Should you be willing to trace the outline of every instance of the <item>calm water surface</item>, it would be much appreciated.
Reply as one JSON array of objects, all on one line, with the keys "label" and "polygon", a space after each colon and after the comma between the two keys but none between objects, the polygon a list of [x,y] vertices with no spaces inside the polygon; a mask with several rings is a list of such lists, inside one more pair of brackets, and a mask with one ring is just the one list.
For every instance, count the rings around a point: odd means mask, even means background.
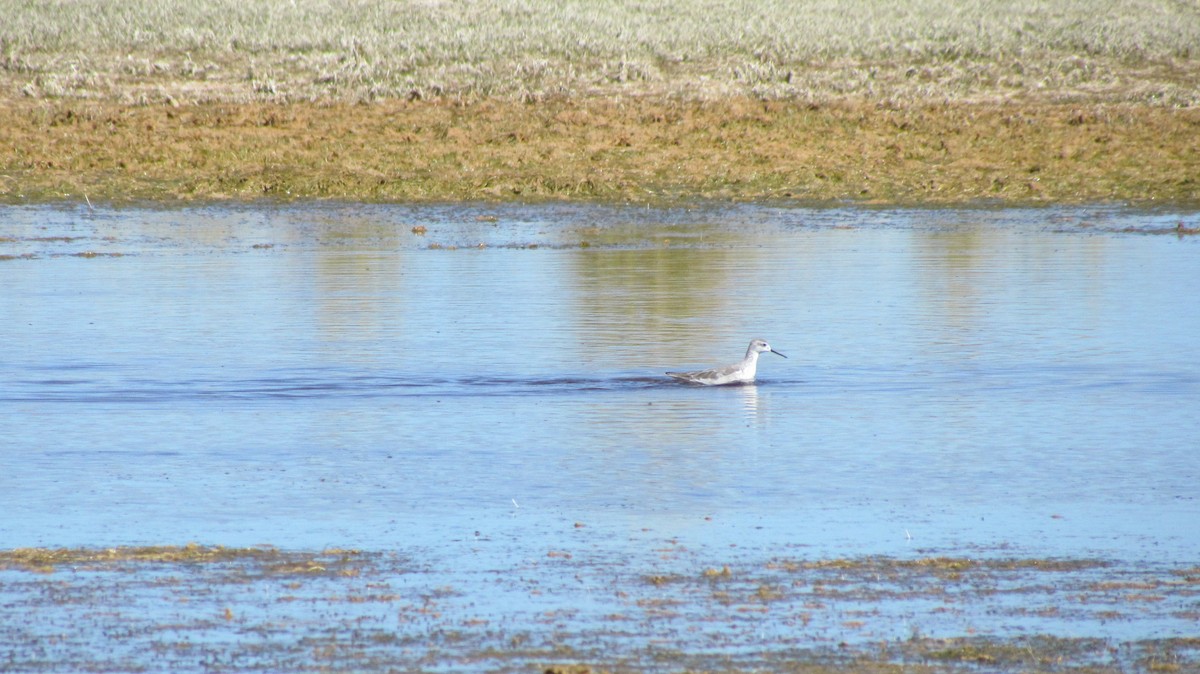
[{"label": "calm water surface", "polygon": [[[203,543],[422,549],[451,557],[460,541],[503,541],[519,554],[541,555],[583,524],[597,549],[621,556],[653,555],[646,542],[669,539],[697,550],[821,556],[938,554],[1059,555],[1194,562],[1200,552],[1200,238],[1170,231],[1200,226],[1200,215],[1094,209],[945,211],[742,207],[664,210],[611,207],[267,205],[170,210],[101,210],[7,207],[0,211],[0,414],[0,546]],[[733,362],[758,335],[790,357],[763,356],[754,386],[703,389],[672,382],[662,372]]]}]

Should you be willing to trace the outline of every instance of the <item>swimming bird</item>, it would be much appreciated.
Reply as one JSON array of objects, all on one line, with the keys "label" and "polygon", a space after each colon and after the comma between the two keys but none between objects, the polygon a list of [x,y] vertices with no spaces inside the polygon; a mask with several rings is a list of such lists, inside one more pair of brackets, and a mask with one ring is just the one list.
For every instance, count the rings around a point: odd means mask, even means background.
[{"label": "swimming bird", "polygon": [[667,375],[686,382],[704,385],[717,385],[754,383],[759,353],[770,352],[785,358],[784,354],[774,350],[765,340],[756,338],[751,341],[743,360],[737,363],[721,367],[706,370],[689,372],[666,372]]}]

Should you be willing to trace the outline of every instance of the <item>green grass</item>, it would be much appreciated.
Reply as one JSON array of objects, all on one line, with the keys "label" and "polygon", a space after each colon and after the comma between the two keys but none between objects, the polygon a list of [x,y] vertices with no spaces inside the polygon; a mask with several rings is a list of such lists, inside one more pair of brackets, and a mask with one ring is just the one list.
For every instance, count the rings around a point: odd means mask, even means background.
[{"label": "green grass", "polygon": [[821,102],[850,98],[891,101],[934,98],[958,101],[1032,99],[1054,102],[1132,102],[1176,106],[1200,105],[1200,4],[1175,0],[961,0],[877,0],[617,2],[610,0],[504,0],[488,3],[462,1],[320,0],[79,0],[67,2],[0,1],[0,96],[95,98],[131,103],[331,100],[350,101],[414,97],[535,100],[564,95],[663,95],[697,100],[741,96]]}]

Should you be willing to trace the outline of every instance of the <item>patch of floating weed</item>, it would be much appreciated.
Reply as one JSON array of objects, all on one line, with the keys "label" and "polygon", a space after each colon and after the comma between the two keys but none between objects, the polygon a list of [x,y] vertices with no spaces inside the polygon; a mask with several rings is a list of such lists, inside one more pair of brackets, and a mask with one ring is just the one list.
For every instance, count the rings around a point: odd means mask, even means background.
[{"label": "patch of floating weed", "polygon": [[728,565],[724,565],[721,569],[711,568],[706,569],[703,573],[703,577],[710,579],[727,579],[732,577],[732,571]]},{"label": "patch of floating weed", "polygon": [[571,664],[569,665],[550,665],[544,669],[543,674],[606,674],[609,670],[594,668],[590,666],[581,664]]},{"label": "patch of floating weed", "polygon": [[979,645],[975,644],[964,644],[927,652],[926,657],[938,660],[951,660],[984,664],[990,664],[997,662],[997,646],[990,644]]},{"label": "patch of floating weed", "polygon": [[957,574],[969,571],[1035,570],[1068,572],[1103,567],[1107,562],[1089,559],[1004,559],[986,560],[952,557],[935,557],[908,559],[870,556],[858,558],[841,558],[809,561],[791,560],[776,560],[769,563],[767,567],[792,572],[834,570],[850,572],[872,572],[876,573],[910,571],[926,571],[941,574]]},{"label": "patch of floating weed", "polygon": [[361,553],[356,550],[331,549],[320,552],[287,552],[270,546],[240,547],[208,546],[191,543],[183,546],[126,546],[107,548],[22,548],[0,551],[0,569],[19,569],[52,574],[58,566],[69,566],[77,570],[124,570],[132,566],[149,564],[202,565],[237,563],[253,564],[263,575],[319,574],[332,573],[351,575],[357,572],[354,565],[361,562]]},{"label": "patch of floating weed", "polygon": [[985,638],[960,638],[936,640],[919,640],[909,646],[915,646],[915,654],[922,658],[946,662],[956,662],[989,667],[1051,667],[1068,661],[1081,664],[1091,661],[1098,662],[1110,659],[1110,645],[1106,640],[1094,638],[1064,638],[1046,635],[1000,640]]},{"label": "patch of floating weed", "polygon": [[762,602],[769,602],[783,599],[785,596],[784,592],[778,587],[767,584],[762,584],[757,587],[753,594],[753,598],[757,601]]},{"label": "patch of floating weed", "polygon": [[675,574],[655,574],[644,577],[644,582],[655,587],[660,587],[668,585],[682,583],[687,580],[684,576]]},{"label": "patch of floating weed", "polygon": [[1172,572],[1181,579],[1183,583],[1196,584],[1200,584],[1200,567],[1191,567],[1191,568],[1176,570]]},{"label": "patch of floating weed", "polygon": [[787,561],[773,562],[776,568],[792,571],[813,570],[875,571],[914,569],[937,571],[962,571],[976,567],[979,563],[971,559],[939,557],[934,558],[904,559],[871,556],[858,558],[842,558],[808,561]]},{"label": "patch of floating weed", "polygon": [[1196,671],[1200,666],[1200,637],[1172,637],[1143,643],[1145,650],[1138,663],[1145,671],[1156,672]]}]

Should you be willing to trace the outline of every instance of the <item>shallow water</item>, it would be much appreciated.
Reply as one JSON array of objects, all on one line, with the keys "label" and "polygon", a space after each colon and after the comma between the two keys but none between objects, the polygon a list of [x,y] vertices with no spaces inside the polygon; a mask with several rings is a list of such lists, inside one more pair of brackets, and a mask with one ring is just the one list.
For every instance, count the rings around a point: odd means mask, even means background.
[{"label": "shallow water", "polygon": [[[1200,215],[1115,209],[903,210],[712,207],[675,210],[580,206],[362,206],[323,204],[162,210],[7,207],[0,211],[0,405],[5,423],[0,456],[0,547],[183,543],[401,550],[435,564],[503,568],[585,539],[590,553],[668,571],[739,559],[949,555],[1095,557],[1127,563],[1194,564],[1200,557],[1200,358],[1200,254]],[[734,362],[757,335],[790,357],[762,356],[756,386],[707,388],[675,383],[661,373]],[[482,541],[490,555],[458,557]],[[686,555],[662,555],[665,543]]]}]

